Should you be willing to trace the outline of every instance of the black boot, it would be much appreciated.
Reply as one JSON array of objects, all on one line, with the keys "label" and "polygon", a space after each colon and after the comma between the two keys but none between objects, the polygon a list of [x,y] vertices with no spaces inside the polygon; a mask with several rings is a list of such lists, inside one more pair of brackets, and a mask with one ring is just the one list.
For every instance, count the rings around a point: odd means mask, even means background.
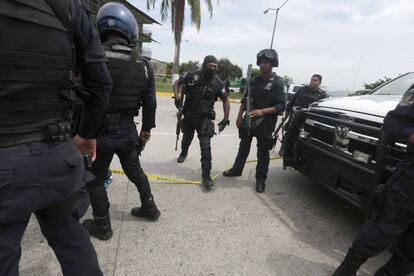
[{"label": "black boot", "polygon": [[265,189],[265,180],[263,179],[257,179],[256,182],[256,192],[261,193],[263,193]]},{"label": "black boot", "polygon": [[136,217],[145,218],[152,221],[156,221],[160,216],[161,214],[156,205],[153,198],[151,197],[150,199],[143,203],[142,203],[141,207],[136,207],[131,210],[131,214]]},{"label": "black boot", "polygon": [[336,270],[333,274],[332,276],[355,276],[358,270],[363,263],[367,260],[367,256],[364,255],[350,248],[344,260],[341,264]]},{"label": "black boot", "polygon": [[109,214],[105,217],[100,217],[94,216],[94,219],[87,219],[82,222],[82,225],[89,231],[90,235],[95,237],[101,240],[108,240],[112,237],[113,233],[111,227],[111,223]]},{"label": "black boot", "polygon": [[390,260],[383,266],[378,270],[376,271],[375,276],[405,276],[409,274],[409,273],[414,271],[407,268],[402,261],[402,260],[394,256],[392,256]]},{"label": "black boot", "polygon": [[207,190],[210,190],[214,185],[214,183],[210,176],[206,177],[203,177],[203,179],[202,183]]},{"label": "black boot", "polygon": [[179,163],[183,163],[185,160],[187,156],[188,152],[186,151],[182,151],[177,159],[178,164]]},{"label": "black boot", "polygon": [[223,176],[230,177],[236,176],[240,176],[242,175],[242,171],[233,167],[223,172]]}]

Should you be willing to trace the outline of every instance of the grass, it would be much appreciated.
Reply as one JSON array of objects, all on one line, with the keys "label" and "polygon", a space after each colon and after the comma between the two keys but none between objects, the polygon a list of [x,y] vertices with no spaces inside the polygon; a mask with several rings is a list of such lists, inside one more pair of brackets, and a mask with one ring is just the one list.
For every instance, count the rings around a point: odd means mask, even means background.
[{"label": "grass", "polygon": [[229,99],[236,100],[241,100],[243,97],[243,93],[229,93]]},{"label": "grass", "polygon": [[161,92],[172,92],[172,86],[171,82],[156,82],[156,91]]}]

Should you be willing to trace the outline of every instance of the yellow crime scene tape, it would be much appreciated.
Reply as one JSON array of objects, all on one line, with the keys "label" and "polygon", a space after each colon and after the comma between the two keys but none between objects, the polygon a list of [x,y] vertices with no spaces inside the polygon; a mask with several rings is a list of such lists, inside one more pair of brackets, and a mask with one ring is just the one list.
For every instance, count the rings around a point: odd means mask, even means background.
[{"label": "yellow crime scene tape", "polygon": [[[174,178],[166,176],[151,174],[147,174],[148,179],[153,181],[168,182],[168,183],[181,184],[200,185],[202,182],[202,180],[189,180],[177,178]],[[112,174],[123,175],[125,175],[125,171],[116,169],[111,169]],[[281,157],[277,157],[273,158],[270,158],[270,160],[278,160],[283,158]],[[223,173],[220,173],[212,177],[213,181],[215,179]],[[256,160],[249,160],[245,162],[248,163],[253,163],[258,161]]]},{"label": "yellow crime scene tape", "polygon": [[[176,178],[173,178],[166,176],[151,174],[147,174],[148,179],[155,181],[166,182],[177,184],[187,184],[200,185],[202,181],[200,180],[188,180]],[[111,169],[111,172],[114,174],[121,175],[125,175],[125,173],[123,170]],[[213,180],[217,178],[221,173],[213,177],[212,176]]]},{"label": "yellow crime scene tape", "polygon": [[[275,157],[269,159],[271,160],[279,160],[284,158],[280,156],[279,157]],[[247,161],[245,162],[247,163],[255,163],[259,160],[249,160]]]}]

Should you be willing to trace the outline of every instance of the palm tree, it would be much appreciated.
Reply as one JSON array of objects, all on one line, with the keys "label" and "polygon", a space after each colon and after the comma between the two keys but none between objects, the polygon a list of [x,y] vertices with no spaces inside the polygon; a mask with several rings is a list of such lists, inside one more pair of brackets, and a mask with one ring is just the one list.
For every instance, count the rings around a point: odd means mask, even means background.
[{"label": "palm tree", "polygon": [[[168,12],[170,9],[171,15],[171,20],[172,30],[174,34],[175,44],[175,48],[173,68],[173,81],[178,78],[179,74],[179,66],[180,48],[184,24],[185,8],[186,0],[162,0],[161,3],[160,12],[162,20],[166,20],[168,17]],[[201,17],[200,0],[187,0],[187,4],[191,7],[191,23],[196,25],[197,31],[201,30],[200,29],[201,21]],[[213,6],[211,0],[205,0],[208,7],[210,17],[212,17]],[[156,0],[147,0],[147,9],[153,8],[154,10]]]}]

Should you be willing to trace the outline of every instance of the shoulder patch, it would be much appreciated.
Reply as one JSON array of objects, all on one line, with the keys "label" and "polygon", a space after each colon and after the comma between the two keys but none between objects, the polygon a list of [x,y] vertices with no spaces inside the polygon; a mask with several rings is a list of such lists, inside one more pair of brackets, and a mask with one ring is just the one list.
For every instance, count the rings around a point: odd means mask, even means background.
[{"label": "shoulder patch", "polygon": [[400,102],[399,101],[399,106],[410,106],[414,105],[414,89],[411,89],[405,93],[402,98]]}]

